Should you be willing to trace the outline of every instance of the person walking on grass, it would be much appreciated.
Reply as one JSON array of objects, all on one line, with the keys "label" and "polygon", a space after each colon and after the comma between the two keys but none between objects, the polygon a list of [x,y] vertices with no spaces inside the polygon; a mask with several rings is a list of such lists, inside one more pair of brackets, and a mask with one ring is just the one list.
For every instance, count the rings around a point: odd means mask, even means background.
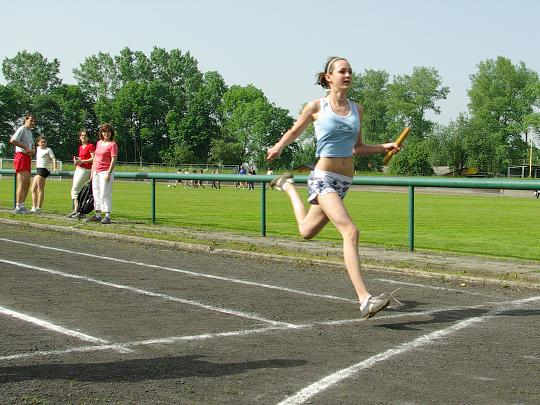
[{"label": "person walking on grass", "polygon": [[[113,127],[106,123],[99,126],[99,140],[96,146],[91,173],[92,189],[94,200],[95,215],[88,219],[87,222],[99,222],[102,224],[111,224],[110,214],[112,210],[112,188],[114,180],[114,176],[113,172],[117,160],[118,152],[118,147],[114,139],[115,135]],[[106,215],[102,218],[102,214]]]},{"label": "person walking on grass", "polygon": [[54,154],[51,148],[47,147],[47,139],[42,135],[37,138],[36,142],[37,146],[36,151],[36,174],[34,177],[32,184],[32,207],[31,212],[37,214],[41,213],[44,199],[45,187],[46,178],[50,175],[51,165],[54,172],[57,172],[57,162]]},{"label": "person walking on grass", "polygon": [[77,156],[73,156],[73,162],[75,165],[75,169],[71,191],[71,197],[73,204],[73,211],[68,216],[68,218],[74,218],[78,216],[78,196],[83,187],[90,179],[91,170],[95,152],[95,146],[89,142],[89,136],[87,131],[84,129],[79,132],[79,137],[80,143]]},{"label": "person walking on grass", "polygon": [[32,130],[37,126],[34,114],[28,114],[24,117],[23,126],[19,127],[10,139],[10,143],[15,146],[14,167],[16,174],[16,180],[17,184],[16,193],[16,205],[13,214],[28,214],[30,211],[25,208],[24,204],[27,197],[31,181],[31,156],[35,153]]},{"label": "person walking on grass", "polygon": [[316,236],[328,222],[332,222],[342,236],[345,265],[358,298],[362,318],[369,318],[390,304],[390,293],[372,296],[368,291],[363,280],[358,250],[359,232],[343,203],[343,199],[352,182],[354,171],[353,155],[362,156],[401,150],[395,142],[372,145],[363,144],[361,126],[364,111],[361,105],[349,100],[347,96],[352,80],[352,70],[348,60],[340,57],[332,57],[326,63],[323,71],[317,74],[317,84],[328,90],[328,96],[308,102],[297,120],[275,145],[268,149],[266,159],[271,161],[277,158],[285,147],[295,141],[310,123],[314,124],[317,141],[316,154],[318,161],[308,180],[308,200],[311,205],[307,212],[294,184],[293,176],[289,172],[271,180],[271,186],[277,190],[286,192],[290,199],[301,236],[307,240]]}]

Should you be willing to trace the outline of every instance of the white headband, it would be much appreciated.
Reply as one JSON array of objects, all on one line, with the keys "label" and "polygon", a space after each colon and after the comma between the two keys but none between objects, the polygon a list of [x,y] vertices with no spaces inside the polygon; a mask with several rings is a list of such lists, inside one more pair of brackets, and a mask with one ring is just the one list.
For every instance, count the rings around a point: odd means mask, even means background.
[{"label": "white headband", "polygon": [[333,58],[328,64],[326,69],[326,73],[330,73],[330,68],[335,61],[345,59],[341,57],[335,57],[337,58]]}]

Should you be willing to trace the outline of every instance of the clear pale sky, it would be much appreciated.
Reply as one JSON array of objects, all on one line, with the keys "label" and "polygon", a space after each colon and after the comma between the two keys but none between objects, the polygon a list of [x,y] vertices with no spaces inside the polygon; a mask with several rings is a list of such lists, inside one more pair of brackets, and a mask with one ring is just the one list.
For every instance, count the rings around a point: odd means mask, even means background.
[{"label": "clear pale sky", "polygon": [[327,57],[337,55],[348,58],[355,71],[362,72],[366,69],[385,70],[392,76],[410,74],[415,66],[425,66],[437,69],[445,85],[451,89],[448,99],[440,104],[442,113],[432,119],[444,125],[467,109],[470,75],[476,72],[478,63],[499,56],[508,57],[515,65],[522,60],[528,68],[540,73],[540,0],[517,0],[513,2],[498,0],[357,0],[337,1],[305,0],[202,0],[193,1],[155,0],[57,0],[28,0],[22,3],[4,0],[2,6],[0,60],[14,57],[18,51],[38,52],[51,61],[56,58],[62,63],[60,76],[65,83],[76,83],[71,72],[88,57],[102,51],[115,56],[125,46],[149,54],[154,46],[188,52],[198,60],[200,71],[218,70],[228,85],[254,85],[262,90],[270,101],[296,115],[302,104],[323,94],[320,88],[313,85],[315,74],[322,69]]}]

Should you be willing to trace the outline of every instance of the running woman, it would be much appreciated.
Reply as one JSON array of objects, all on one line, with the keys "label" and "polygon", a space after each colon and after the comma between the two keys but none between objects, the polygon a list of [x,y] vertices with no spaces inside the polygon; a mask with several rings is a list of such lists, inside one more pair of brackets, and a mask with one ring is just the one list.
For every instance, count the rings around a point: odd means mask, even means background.
[{"label": "running woman", "polygon": [[397,152],[400,148],[395,142],[373,145],[364,144],[362,140],[361,124],[363,116],[363,106],[348,99],[348,93],[353,77],[351,66],[345,58],[332,57],[327,62],[323,71],[317,74],[317,84],[328,90],[328,96],[308,103],[295,123],[267,152],[267,160],[271,161],[279,156],[284,148],[295,141],[310,123],[314,124],[317,143],[316,148],[317,164],[308,179],[308,200],[311,205],[307,213],[303,202],[296,189],[292,175],[287,173],[272,180],[271,186],[280,191],[286,192],[290,198],[300,234],[304,239],[310,239],[316,236],[330,220],[342,236],[345,265],[359,300],[361,314],[362,318],[369,318],[388,306],[390,299],[389,293],[373,296],[369,293],[363,280],[358,250],[359,232],[343,203],[343,199],[352,182],[354,173],[353,155],[368,155],[393,151]]}]

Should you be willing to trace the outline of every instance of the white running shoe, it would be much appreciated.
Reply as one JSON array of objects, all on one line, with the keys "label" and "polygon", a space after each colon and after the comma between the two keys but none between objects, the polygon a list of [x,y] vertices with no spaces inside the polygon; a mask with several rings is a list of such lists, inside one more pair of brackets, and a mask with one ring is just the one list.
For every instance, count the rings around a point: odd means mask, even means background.
[{"label": "white running shoe", "polygon": [[13,214],[28,214],[31,212],[23,206],[24,207],[15,208],[13,212]]},{"label": "white running shoe", "polygon": [[270,181],[269,186],[279,191],[283,191],[283,188],[286,183],[294,183],[293,177],[292,173],[287,172],[275,178]]},{"label": "white running shoe", "polygon": [[384,293],[375,297],[371,296],[367,299],[367,303],[362,307],[361,305],[361,318],[367,319],[373,317],[374,315],[388,306],[390,302],[389,293]]}]

